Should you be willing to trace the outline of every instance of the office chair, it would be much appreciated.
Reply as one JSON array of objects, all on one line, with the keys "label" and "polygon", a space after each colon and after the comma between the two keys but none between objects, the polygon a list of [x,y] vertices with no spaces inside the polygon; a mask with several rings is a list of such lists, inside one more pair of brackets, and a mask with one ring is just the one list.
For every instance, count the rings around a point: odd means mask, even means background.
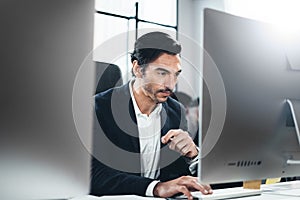
[{"label": "office chair", "polygon": [[123,82],[121,71],[119,67],[117,65],[103,62],[95,62],[96,68],[96,89],[95,94],[99,93],[114,87],[120,86],[124,83]]}]

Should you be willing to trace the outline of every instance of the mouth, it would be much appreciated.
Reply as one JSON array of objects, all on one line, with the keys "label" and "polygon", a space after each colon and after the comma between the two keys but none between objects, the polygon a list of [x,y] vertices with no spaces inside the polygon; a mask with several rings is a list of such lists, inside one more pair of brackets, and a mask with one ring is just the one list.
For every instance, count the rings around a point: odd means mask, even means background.
[{"label": "mouth", "polygon": [[164,90],[160,90],[156,93],[160,93],[164,95],[165,96],[169,96],[173,93],[172,92],[170,89],[166,89]]},{"label": "mouth", "polygon": [[165,92],[160,92],[166,96],[170,96],[171,94],[171,92],[167,91],[163,91]]}]

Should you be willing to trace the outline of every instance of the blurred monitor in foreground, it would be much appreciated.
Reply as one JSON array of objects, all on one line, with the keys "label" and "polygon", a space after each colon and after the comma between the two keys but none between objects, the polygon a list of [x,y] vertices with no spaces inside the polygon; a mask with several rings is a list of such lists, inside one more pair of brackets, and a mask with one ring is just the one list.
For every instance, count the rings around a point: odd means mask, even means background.
[{"label": "blurred monitor in foreground", "polygon": [[[60,1],[44,0],[21,1],[15,0],[5,0],[1,2],[0,15],[1,32],[0,91],[0,192],[1,199],[64,199],[89,193],[90,156],[88,148],[92,130],[92,121],[88,117],[93,115],[89,112],[90,100],[94,92],[94,85],[92,80],[93,74],[85,81],[83,93],[76,93],[77,74],[83,61],[92,49],[94,1],[82,1],[64,0]],[[78,116],[87,120],[75,121],[72,116]],[[80,113],[76,112],[76,107],[82,107]],[[86,60],[86,65],[93,62]],[[80,135],[84,129],[84,134]]]}]

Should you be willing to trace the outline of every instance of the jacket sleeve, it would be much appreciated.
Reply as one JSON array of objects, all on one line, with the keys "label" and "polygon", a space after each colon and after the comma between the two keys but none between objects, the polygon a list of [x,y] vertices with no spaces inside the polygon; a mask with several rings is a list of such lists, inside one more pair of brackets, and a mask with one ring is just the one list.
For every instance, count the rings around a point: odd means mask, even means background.
[{"label": "jacket sleeve", "polygon": [[153,180],[136,175],[124,172],[119,171],[111,168],[105,165],[93,157],[92,160],[91,181],[91,185],[90,194],[98,196],[105,195],[120,195],[133,194],[143,196],[145,196],[146,190],[148,186]]}]

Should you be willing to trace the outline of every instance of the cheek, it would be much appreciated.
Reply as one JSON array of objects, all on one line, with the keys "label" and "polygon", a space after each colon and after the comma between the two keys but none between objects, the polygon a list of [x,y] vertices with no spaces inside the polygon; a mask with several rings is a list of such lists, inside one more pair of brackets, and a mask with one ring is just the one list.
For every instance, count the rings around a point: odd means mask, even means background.
[{"label": "cheek", "polygon": [[153,83],[148,83],[144,85],[144,87],[147,91],[151,93],[155,93],[155,91],[160,87],[158,85],[152,82]]},{"label": "cheek", "polygon": [[151,85],[153,87],[160,87],[162,84],[163,86],[164,80],[155,76],[149,75],[147,75],[143,77],[144,81],[144,84],[149,85]]}]

